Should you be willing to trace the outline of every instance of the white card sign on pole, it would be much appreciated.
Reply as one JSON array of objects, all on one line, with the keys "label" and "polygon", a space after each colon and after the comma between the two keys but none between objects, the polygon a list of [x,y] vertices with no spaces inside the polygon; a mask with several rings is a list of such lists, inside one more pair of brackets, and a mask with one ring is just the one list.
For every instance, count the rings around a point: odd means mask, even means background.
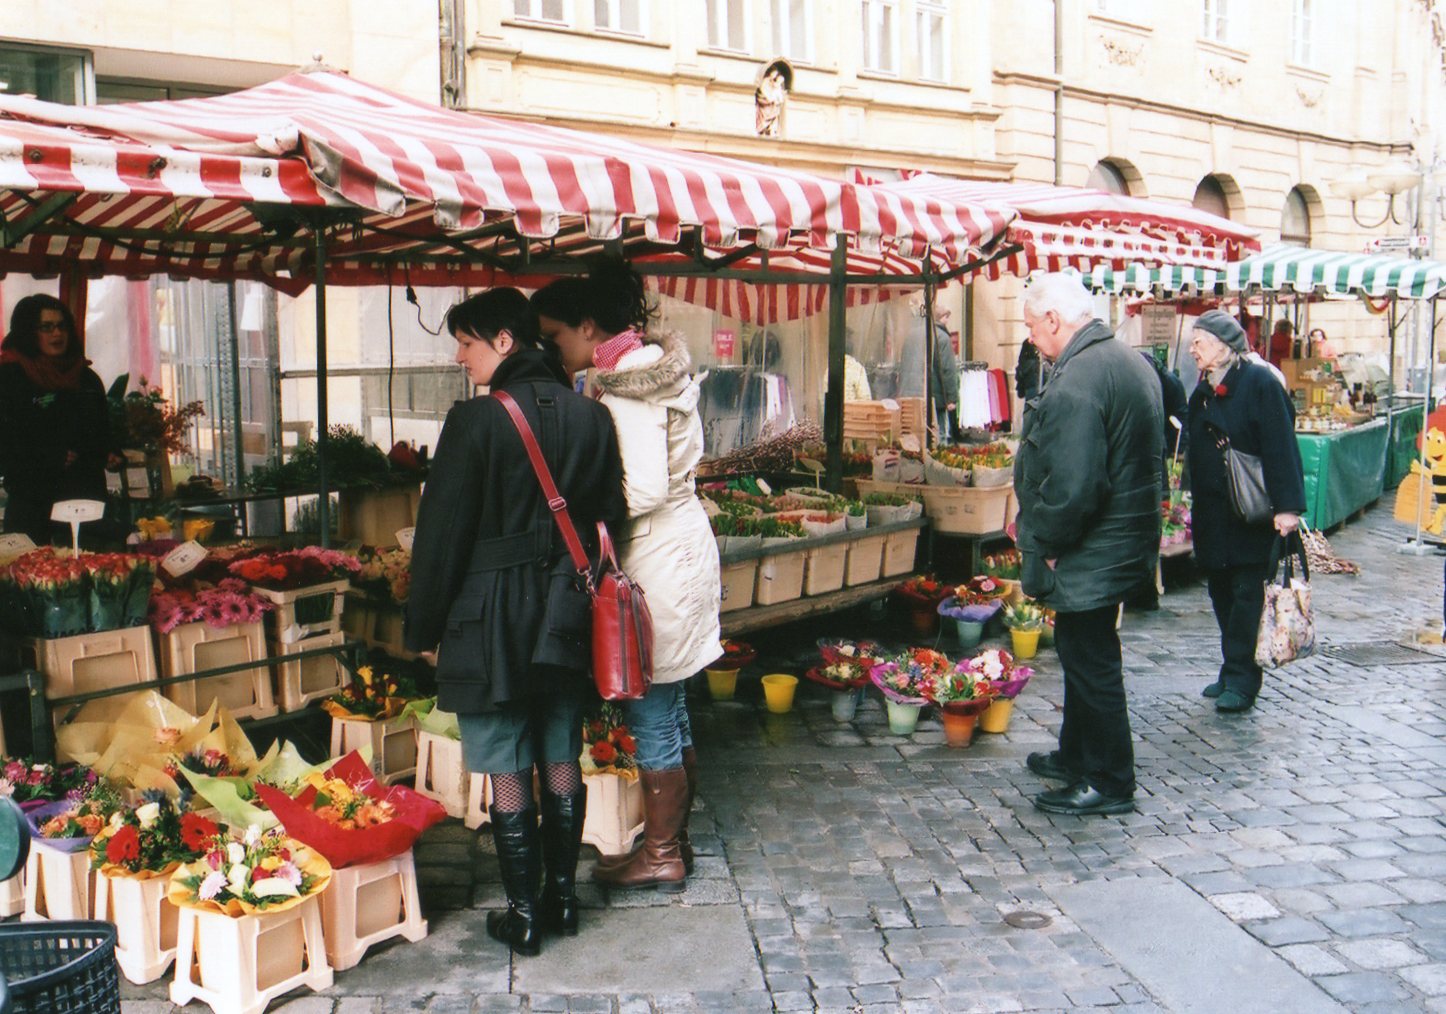
[{"label": "white card sign on pole", "polygon": [[0,536],[0,559],[9,559],[34,550],[36,547],[33,541],[29,536],[22,533],[11,533]]},{"label": "white card sign on pole", "polygon": [[395,532],[395,537],[399,546],[408,553],[412,551],[415,533],[415,526],[403,528]]},{"label": "white card sign on pole", "polygon": [[180,577],[194,569],[208,555],[207,550],[196,541],[188,541],[174,548],[161,559],[161,567],[173,577]]},{"label": "white card sign on pole", "polygon": [[78,534],[80,524],[100,520],[104,515],[105,505],[103,501],[84,499],[57,501],[52,507],[51,520],[69,524],[72,532],[73,549],[78,555]]}]

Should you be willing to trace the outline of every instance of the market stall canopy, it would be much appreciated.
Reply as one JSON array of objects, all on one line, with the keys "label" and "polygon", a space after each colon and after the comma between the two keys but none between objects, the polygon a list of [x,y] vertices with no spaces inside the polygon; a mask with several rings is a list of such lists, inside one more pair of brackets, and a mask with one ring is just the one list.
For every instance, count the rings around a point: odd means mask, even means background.
[{"label": "market stall canopy", "polygon": [[1086,282],[1099,291],[1174,294],[1223,294],[1250,291],[1291,292],[1303,295],[1361,295],[1377,298],[1397,296],[1409,299],[1433,298],[1446,286],[1446,262],[1374,254],[1334,252],[1278,243],[1253,256],[1217,269],[1178,267],[1147,268],[1135,266],[1119,272],[1105,267],[1084,272]]},{"label": "market stall canopy", "polygon": [[[0,256],[0,269],[50,273],[81,259],[93,273],[145,274],[156,270],[193,277],[257,277],[290,289],[305,284],[310,272],[308,227],[329,221],[328,281],[361,284],[391,281],[400,268],[413,283],[482,285],[547,276],[558,260],[619,245],[631,256],[670,260],[678,271],[701,271],[706,249],[736,252],[726,263],[771,252],[770,269],[786,270],[790,253],[844,244],[863,253],[919,257],[931,248],[962,262],[1001,238],[1014,214],[1002,208],[940,201],[927,195],[888,193],[794,171],[430,105],[322,68],[226,95],[179,101],[76,107],[0,96],[0,208],[11,228]],[[292,213],[297,208],[328,208],[350,214],[326,219]],[[274,185],[257,191],[239,182],[259,179]],[[57,194],[84,195],[68,203]]]}]

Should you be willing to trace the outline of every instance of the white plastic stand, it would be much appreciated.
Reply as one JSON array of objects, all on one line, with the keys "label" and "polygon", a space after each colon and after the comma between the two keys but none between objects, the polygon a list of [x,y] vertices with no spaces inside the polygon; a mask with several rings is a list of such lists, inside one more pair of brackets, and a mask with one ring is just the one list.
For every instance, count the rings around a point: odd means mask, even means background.
[{"label": "white plastic stand", "polygon": [[0,918],[14,916],[24,911],[25,905],[25,885],[24,874],[23,870],[11,878],[0,883]]},{"label": "white plastic stand", "polygon": [[114,878],[101,874],[96,877],[95,918],[113,923],[117,928],[116,958],[122,972],[129,981],[138,984],[149,983],[161,977],[175,959],[179,911],[167,898],[169,875],[145,880],[121,877]]},{"label": "white plastic stand", "polygon": [[469,829],[478,829],[490,822],[489,809],[493,796],[490,780],[486,774],[469,773],[468,791],[464,824]]},{"label": "white plastic stand", "polygon": [[422,918],[412,851],[368,865],[334,869],[331,883],[321,895],[322,925],[328,959],[333,970],[345,970],[357,965],[371,945],[399,936],[416,943],[427,936],[427,922]]},{"label": "white plastic stand", "polygon": [[418,793],[441,803],[450,817],[464,818],[467,812],[469,779],[465,766],[460,741],[424,731],[418,731],[415,788]]},{"label": "white plastic stand", "polygon": [[582,841],[595,847],[604,855],[619,855],[628,852],[643,829],[643,794],[640,779],[627,779],[615,774],[584,775],[583,780],[587,790],[587,806],[582,835]]},{"label": "white plastic stand", "polygon": [[91,918],[92,875],[89,868],[89,851],[83,849],[77,852],[67,853],[33,842],[25,868],[25,903],[22,921],[55,920],[87,920]]}]

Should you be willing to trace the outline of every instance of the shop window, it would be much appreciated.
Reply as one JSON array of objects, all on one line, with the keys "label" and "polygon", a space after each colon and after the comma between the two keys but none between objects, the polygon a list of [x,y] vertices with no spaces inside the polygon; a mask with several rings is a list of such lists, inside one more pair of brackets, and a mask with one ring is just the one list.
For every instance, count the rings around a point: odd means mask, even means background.
[{"label": "shop window", "polygon": [[1282,214],[1281,239],[1283,243],[1309,246],[1311,239],[1311,226],[1309,204],[1305,193],[1301,187],[1295,187],[1287,195]]},{"label": "shop window", "polygon": [[898,0],[861,0],[862,22],[862,66],[867,70],[879,73],[897,74],[899,65],[898,12]]},{"label": "shop window", "polygon": [[706,9],[709,47],[714,49],[743,52],[749,51],[748,34],[747,0],[706,0]]},{"label": "shop window", "polygon": [[44,101],[75,105],[85,104],[87,100],[87,80],[91,74],[90,54],[72,50],[50,50],[37,48],[0,45],[0,95],[32,95]]},{"label": "shop window", "polygon": [[513,13],[516,18],[562,24],[571,24],[570,0],[512,0]]},{"label": "shop window", "polygon": [[1191,204],[1195,208],[1227,219],[1231,217],[1229,203],[1226,191],[1221,181],[1214,176],[1206,176],[1198,185]]},{"label": "shop window", "polygon": [[595,28],[602,30],[637,35],[645,34],[643,26],[645,22],[644,0],[594,0],[594,10]]},{"label": "shop window", "polygon": [[1291,26],[1291,59],[1293,63],[1303,66],[1312,66],[1314,61],[1314,21],[1313,0],[1293,0]]},{"label": "shop window", "polygon": [[772,0],[771,7],[773,42],[774,52],[796,63],[810,63],[814,60],[813,45],[813,0]]},{"label": "shop window", "polygon": [[119,103],[151,101],[167,101],[214,96],[227,93],[226,89],[194,85],[182,85],[109,78],[96,78],[96,102],[101,105]]},{"label": "shop window", "polygon": [[916,0],[916,36],[918,48],[918,74],[921,79],[936,81],[945,81],[948,75],[947,56],[947,5],[941,0]]},{"label": "shop window", "polygon": [[1089,175],[1086,182],[1087,187],[1119,195],[1128,196],[1130,192],[1126,177],[1119,167],[1107,160],[1103,160],[1095,164]]},{"label": "shop window", "polygon": [[1202,36],[1205,40],[1227,45],[1230,41],[1230,29],[1228,10],[1228,0],[1202,0]]}]

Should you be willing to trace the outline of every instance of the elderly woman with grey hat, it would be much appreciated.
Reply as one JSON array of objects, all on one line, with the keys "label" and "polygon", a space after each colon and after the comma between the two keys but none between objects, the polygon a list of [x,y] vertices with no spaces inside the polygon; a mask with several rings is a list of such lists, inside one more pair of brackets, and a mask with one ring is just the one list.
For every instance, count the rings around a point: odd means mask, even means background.
[{"label": "elderly woman with grey hat", "polygon": [[[1214,698],[1219,712],[1239,712],[1253,707],[1261,686],[1262,674],[1254,659],[1267,568],[1275,538],[1295,531],[1305,504],[1302,466],[1294,431],[1294,410],[1288,395],[1267,368],[1250,360],[1245,332],[1229,314],[1211,309],[1195,321],[1189,349],[1201,373],[1189,405],[1188,469],[1193,497],[1192,515],[1195,555],[1208,580],[1208,589],[1221,634],[1222,663],[1218,679],[1203,690],[1204,697]],[[1236,515],[1229,499],[1224,451],[1226,439],[1235,450],[1261,458],[1266,488],[1275,511],[1272,522],[1250,525]]]}]

